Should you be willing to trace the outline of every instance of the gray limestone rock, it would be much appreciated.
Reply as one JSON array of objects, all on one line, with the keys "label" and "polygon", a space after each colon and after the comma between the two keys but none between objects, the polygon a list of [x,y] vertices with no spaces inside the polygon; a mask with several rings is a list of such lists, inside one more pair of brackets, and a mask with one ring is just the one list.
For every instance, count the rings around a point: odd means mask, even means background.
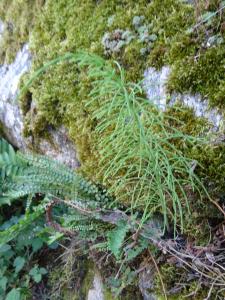
[{"label": "gray limestone rock", "polygon": [[88,291],[87,300],[107,300],[104,296],[104,291],[103,282],[100,273],[97,271],[96,270],[93,280],[92,288]]},{"label": "gray limestone rock", "polygon": [[[30,68],[32,59],[29,50],[28,44],[25,44],[17,54],[13,63],[9,65],[6,64],[0,65],[0,123],[3,125],[4,133],[10,142],[19,149],[26,151],[31,143],[31,139],[23,137],[23,128],[24,126],[22,113],[17,100],[18,90],[20,79]],[[79,163],[77,158],[75,149],[73,144],[69,139],[65,128],[63,127],[56,130],[52,129],[49,130],[50,140],[40,139],[38,148],[42,154],[48,155],[74,168],[78,167]],[[0,38],[4,27],[3,23],[0,22]]]},{"label": "gray limestone rock", "polygon": [[6,135],[12,144],[19,148],[24,149],[26,148],[26,144],[25,140],[22,135],[23,127],[23,123],[22,114],[17,101],[18,89],[19,82],[22,75],[29,70],[31,63],[31,56],[28,49],[28,45],[24,45],[22,49],[17,53],[15,60],[12,64],[8,65],[4,64],[0,66],[0,121],[3,125],[5,130]]},{"label": "gray limestone rock", "polygon": [[213,130],[217,131],[224,126],[224,118],[220,112],[216,109],[210,109],[207,99],[203,99],[201,95],[197,94],[196,95],[175,93],[169,94],[166,89],[166,84],[170,74],[171,70],[169,66],[164,66],[161,70],[157,71],[155,68],[148,68],[144,73],[143,87],[147,95],[147,98],[160,108],[163,111],[165,111],[167,106],[171,106],[178,102],[182,104],[187,107],[192,108],[197,118],[198,117],[205,117],[213,126]]}]

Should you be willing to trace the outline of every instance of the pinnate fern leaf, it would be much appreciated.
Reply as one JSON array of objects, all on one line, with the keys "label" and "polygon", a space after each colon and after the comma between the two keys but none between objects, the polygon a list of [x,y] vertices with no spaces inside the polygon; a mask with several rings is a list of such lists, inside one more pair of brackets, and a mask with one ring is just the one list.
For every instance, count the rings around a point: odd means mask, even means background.
[{"label": "pinnate fern leaf", "polygon": [[120,222],[119,222],[116,228],[109,232],[107,237],[108,239],[108,245],[109,249],[114,255],[118,260],[121,252],[121,250],[122,246],[127,233],[129,231],[130,227],[130,226],[123,221],[122,221]]}]

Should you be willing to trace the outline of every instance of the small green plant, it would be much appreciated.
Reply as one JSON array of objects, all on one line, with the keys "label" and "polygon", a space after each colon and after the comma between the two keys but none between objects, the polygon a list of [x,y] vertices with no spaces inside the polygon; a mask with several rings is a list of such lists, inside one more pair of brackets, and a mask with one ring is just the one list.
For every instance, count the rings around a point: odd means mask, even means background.
[{"label": "small green plant", "polygon": [[61,196],[65,199],[70,201],[74,200],[81,201],[81,205],[90,205],[95,207],[97,203],[101,203],[105,204],[110,199],[107,194],[106,190],[100,188],[96,185],[87,180],[84,179],[67,167],[59,163],[44,156],[39,155],[25,154],[19,151],[15,152],[13,148],[3,139],[0,142],[0,165],[2,177],[2,189],[0,197],[0,205],[5,203],[10,204],[13,200],[28,196],[32,198],[36,193],[40,193],[44,195],[49,195],[50,199],[55,196]]},{"label": "small green plant", "polygon": [[29,272],[29,274],[36,283],[39,283],[42,279],[43,275],[46,275],[47,274],[47,270],[45,268],[41,267],[41,268],[36,265],[36,266],[32,268]]},{"label": "small green plant", "polygon": [[[32,268],[32,259],[44,245],[44,240],[40,235],[43,230],[44,226],[43,218],[38,218],[29,222],[27,221],[25,226],[25,219],[23,215],[16,216],[14,214],[9,220],[5,220],[0,226],[0,299],[30,299],[30,288],[34,282],[38,282],[37,279],[41,280],[42,278],[37,273],[36,278],[31,272],[34,268]],[[43,275],[47,273],[46,269],[37,266],[38,271]],[[22,219],[24,224],[21,227]]]},{"label": "small green plant", "polygon": [[[41,281],[43,276],[47,273],[46,269],[37,265],[33,267],[33,259],[42,248],[48,246],[48,236],[43,216],[46,204],[46,198],[43,198],[38,205],[32,205],[31,198],[35,198],[34,192],[28,193],[22,192],[24,185],[20,185],[20,190],[17,190],[18,186],[14,180],[24,173],[28,167],[28,163],[20,158],[14,150],[12,146],[2,139],[0,141],[0,204],[1,213],[0,224],[0,299],[16,300],[15,299],[21,300],[30,299],[31,293],[30,289],[33,284]],[[20,206],[18,202],[10,207],[12,211],[9,215],[5,209],[6,205],[11,205],[13,200],[20,200]],[[9,189],[15,191],[15,194],[10,194]],[[7,191],[9,193],[6,197]]]},{"label": "small green plant", "polygon": [[109,231],[108,236],[108,245],[109,249],[114,255],[118,260],[120,253],[120,252],[122,248],[126,235],[130,228],[129,225],[124,222],[120,222],[114,230]]},{"label": "small green plant", "polygon": [[170,126],[170,117],[165,115],[156,108],[153,103],[142,96],[141,83],[126,82],[125,72],[116,61],[113,65],[98,56],[82,52],[75,54],[70,53],[49,62],[36,72],[21,92],[22,93],[30,86],[34,79],[54,65],[67,60],[77,64],[80,69],[85,70],[88,77],[92,83],[86,107],[95,105],[96,109],[92,114],[96,122],[95,132],[99,139],[97,148],[100,157],[99,170],[97,170],[102,178],[102,184],[109,188],[109,193],[114,195],[118,204],[125,203],[132,212],[138,209],[143,211],[143,222],[149,219],[154,212],[161,212],[164,217],[164,230],[172,220],[175,230],[178,223],[183,229],[183,214],[190,214],[188,199],[186,190],[191,189],[198,192],[200,188],[205,189],[195,174],[192,160],[184,156],[175,144],[182,141],[186,146],[201,142],[201,139],[186,135],[177,129]]},{"label": "small green plant", "polygon": [[[110,251],[118,261],[125,258],[128,261],[136,257],[144,248],[139,246],[130,253],[131,249],[126,254],[124,247],[130,239],[129,235],[130,225],[121,221],[115,226],[104,224],[98,217],[98,208],[102,206],[101,201],[106,200],[107,193],[91,183],[86,181],[66,167],[54,161],[43,156],[24,154],[18,151],[16,152],[3,138],[0,142],[1,150],[0,155],[1,177],[4,183],[4,188],[1,192],[0,197],[1,208],[7,205],[12,205],[12,201],[21,200],[25,210],[25,214],[22,214],[18,217],[13,216],[10,220],[5,221],[0,227],[0,261],[1,267],[0,296],[6,296],[8,300],[15,296],[19,299],[29,299],[30,295],[30,287],[33,281],[38,284],[47,273],[46,269],[38,265],[32,266],[32,257],[45,245],[50,245],[63,237],[63,234],[58,232],[54,233],[49,229],[44,227],[44,222],[43,214],[47,211],[52,199],[61,199],[63,204],[69,203],[71,204],[76,203],[75,209],[59,209],[55,217],[67,230],[76,231],[79,235],[79,239],[83,240],[83,251],[87,252],[86,241],[93,245],[92,249],[106,252]],[[80,215],[79,210],[85,210],[90,209],[90,206],[93,210],[92,216]],[[40,200],[38,204],[33,204],[32,199],[35,200],[36,195],[39,195]],[[104,211],[107,203],[105,201],[102,210]]]}]

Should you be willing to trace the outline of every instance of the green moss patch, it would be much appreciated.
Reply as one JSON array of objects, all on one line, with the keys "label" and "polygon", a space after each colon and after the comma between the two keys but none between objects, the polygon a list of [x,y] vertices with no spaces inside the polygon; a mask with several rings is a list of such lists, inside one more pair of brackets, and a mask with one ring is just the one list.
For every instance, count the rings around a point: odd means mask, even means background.
[{"label": "green moss patch", "polygon": [[0,61],[2,62],[6,61],[8,63],[12,62],[15,56],[16,52],[20,49],[22,45],[28,41],[30,33],[32,29],[37,15],[40,9],[44,2],[43,0],[2,0],[0,3],[0,18],[4,23],[4,30],[1,42],[0,55]]},{"label": "green moss patch", "polygon": [[[166,0],[164,7],[159,0],[148,3],[148,1],[109,1],[96,2],[92,1],[56,1],[47,0],[41,13],[35,21],[35,25],[31,37],[31,47],[34,57],[33,70],[39,68],[45,62],[69,51],[76,51],[82,49],[104,56],[104,48],[102,44],[102,38],[106,32],[113,32],[117,29],[128,30],[139,36],[139,33],[135,33],[134,18],[140,16],[144,17],[143,25],[149,27],[149,35],[156,35],[157,39],[154,43],[155,49],[165,42],[169,43],[173,36],[188,27],[187,21],[193,10],[191,6],[182,4],[178,1]],[[21,103],[23,110],[26,115],[26,126],[25,130],[27,135],[42,135],[48,125],[57,126],[63,123],[69,130],[70,137],[74,140],[84,169],[89,173],[93,169],[98,159],[98,154],[95,150],[96,146],[96,138],[93,132],[95,121],[92,117],[92,112],[97,108],[93,107],[85,108],[90,84],[87,79],[84,72],[80,72],[75,66],[68,63],[63,63],[54,67],[36,82],[29,91],[36,104],[36,112],[26,113],[29,106],[30,98],[25,97]],[[127,71],[127,78],[136,81],[141,79],[149,54],[141,55],[141,48],[146,47],[146,43],[133,39],[129,44],[124,46],[118,53],[114,53],[110,56],[106,55],[108,59],[117,59]]]},{"label": "green moss patch", "polygon": [[[81,50],[96,53],[111,61],[115,59],[126,69],[126,79],[137,81],[141,79],[144,69],[151,65],[158,67],[168,63],[172,65],[172,72],[169,83],[169,90],[198,92],[211,97],[210,101],[222,109],[223,103],[221,96],[223,88],[223,64],[222,64],[224,48],[221,43],[205,50],[201,43],[206,39],[202,26],[198,32],[190,30],[198,20],[196,13],[196,7],[176,1],[168,0],[162,5],[161,1],[122,1],[104,1],[97,2],[88,0],[84,1],[57,1],[47,0],[41,12],[37,17],[31,37],[31,49],[34,57],[33,70],[40,68],[43,64],[69,51],[74,52]],[[62,124],[68,128],[70,138],[75,142],[83,173],[95,181],[101,181],[102,177],[95,171],[100,169],[99,161],[101,157],[98,144],[101,138],[95,132],[97,121],[94,116],[95,112],[101,107],[101,103],[94,103],[87,106],[91,84],[87,76],[85,69],[81,70],[74,64],[67,62],[62,62],[51,68],[36,80],[26,95],[21,101],[26,123],[25,130],[26,135],[31,135],[36,139],[41,136],[45,135],[48,126],[58,127]],[[199,172],[207,182],[211,176],[216,185],[221,186],[220,167],[223,163],[223,155],[217,156],[219,150],[214,148],[208,152],[207,148],[189,148],[181,142],[180,147],[190,158],[198,160],[203,165],[203,169],[199,168]],[[188,134],[200,135],[205,133],[209,128],[205,121],[194,118],[193,112],[183,112],[178,115],[176,111],[168,110],[173,116],[183,120],[182,131]],[[102,41],[103,37],[108,31],[116,40],[121,38],[120,33],[117,37],[118,29],[122,32],[129,32],[134,37],[127,43],[123,42],[119,52],[106,53]],[[221,23],[215,15],[213,23],[218,22],[217,30],[211,25],[204,24],[208,33],[214,35],[221,31]],[[208,7],[200,6],[199,18],[209,9],[217,10],[219,6],[218,2]],[[144,46],[146,49],[151,42],[151,50],[143,54],[141,50]],[[154,35],[154,42],[148,40],[150,35]],[[205,158],[205,154],[210,152],[210,157]],[[35,105],[31,105],[32,99],[34,100]],[[29,78],[24,77],[24,83]]]},{"label": "green moss patch", "polygon": [[225,74],[224,70],[225,60],[225,46],[224,44],[214,48],[208,49],[201,53],[197,57],[193,55],[186,56],[183,58],[175,62],[172,69],[172,73],[170,77],[169,84],[169,89],[172,91],[184,92],[199,93],[207,97],[209,101],[211,107],[217,107],[221,109],[225,109]]}]

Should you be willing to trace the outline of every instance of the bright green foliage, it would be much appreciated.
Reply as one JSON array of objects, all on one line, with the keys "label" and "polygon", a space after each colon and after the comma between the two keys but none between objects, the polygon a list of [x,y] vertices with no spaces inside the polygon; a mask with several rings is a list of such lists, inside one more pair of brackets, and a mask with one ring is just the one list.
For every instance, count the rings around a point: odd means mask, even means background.
[{"label": "bright green foliage", "polygon": [[113,230],[108,233],[108,245],[109,249],[114,255],[118,260],[126,235],[130,228],[129,225],[123,222],[120,222],[117,227]]},{"label": "bright green foliage", "polygon": [[[95,168],[89,171],[105,185],[109,187],[109,191],[114,195],[120,203],[127,203],[133,210],[140,206],[144,211],[143,219],[148,219],[156,210],[163,213],[165,227],[168,223],[168,216],[172,219],[175,228],[178,220],[183,228],[183,208],[188,213],[188,203],[185,188],[190,186],[193,190],[199,182],[192,168],[193,161],[182,154],[176,146],[176,142],[182,141],[187,146],[192,145],[196,142],[201,143],[200,139],[189,136],[170,126],[171,117],[165,115],[157,110],[152,103],[141,96],[142,92],[140,84],[135,84],[125,81],[125,72],[116,62],[114,67],[98,56],[85,53],[67,54],[61,57],[61,61],[70,60],[78,65],[80,70],[86,69],[86,76],[90,82],[90,92],[84,108],[91,112],[94,125],[93,133],[96,138],[95,147],[95,152],[98,157]],[[36,72],[28,83],[25,89],[43,72],[56,63],[60,62],[59,58],[49,63]],[[97,140],[97,136],[102,138]]]},{"label": "bright green foliage", "polygon": [[31,204],[26,208],[24,199],[18,207],[18,200],[16,205],[11,207],[11,211],[5,209],[6,203],[10,205],[13,199],[21,200],[21,196],[27,196],[31,193],[30,197],[34,196],[33,186],[29,188],[23,183],[18,184],[17,179],[28,171],[29,165],[28,160],[19,156],[19,153],[14,151],[11,145],[4,140],[0,139],[0,177],[1,181],[0,200],[1,217],[0,222],[0,299],[22,299],[20,300],[30,299],[31,295],[30,288],[34,281],[38,283],[42,280],[42,276],[46,274],[46,270],[37,265],[32,269],[32,261],[37,252],[44,246],[44,242],[48,242],[48,236],[50,232],[45,227],[45,223],[43,216],[46,206],[46,198],[42,199],[40,204],[36,205]]},{"label": "bright green foliage", "polygon": [[43,218],[41,216],[44,212],[39,210],[39,213],[32,212],[27,215],[18,214],[18,216],[14,215],[8,220],[0,223],[0,299],[27,299],[31,296],[29,288],[31,285],[34,278],[28,274],[30,269],[32,268],[32,260],[37,251],[43,246],[43,239],[41,238],[41,234],[44,228]]},{"label": "bright green foliage", "polygon": [[[126,1],[122,3],[115,1],[101,1],[96,4],[92,1],[56,1],[47,0],[41,13],[38,17],[31,38],[32,49],[34,56],[33,70],[42,66],[45,62],[69,51],[84,49],[98,54],[103,55],[104,49],[101,43],[103,35],[107,32],[113,33],[118,28],[125,30],[133,30],[133,23],[134,17],[145,17],[144,22],[145,26],[151,25],[152,34],[156,34],[158,38],[149,54],[142,56],[139,50],[144,46],[134,39],[117,54],[106,59],[117,59],[126,70],[126,76],[134,81],[141,79],[143,71],[147,66],[153,66],[159,67],[165,64],[169,64],[173,67],[169,84],[170,90],[199,92],[210,97],[210,105],[223,107],[223,87],[224,77],[223,66],[224,48],[223,44],[215,45],[206,49],[200,45],[206,42],[207,36],[215,36],[223,34],[222,29],[222,22],[223,14],[217,14],[211,17],[211,25],[206,22],[197,31],[189,30],[208,12],[215,12],[219,7],[219,1],[211,1],[207,9],[203,1],[199,1],[200,9],[194,6],[185,4],[180,1],[167,0],[163,3],[159,0],[149,2],[143,1]],[[47,125],[56,126],[63,124],[68,128],[69,137],[74,141],[85,175],[90,177],[98,164],[98,154],[96,150],[98,139],[93,129],[96,124],[92,114],[97,108],[95,102],[86,108],[90,87],[90,82],[83,71],[78,71],[75,65],[62,63],[51,69],[44,77],[40,77],[30,89],[28,95],[20,102],[24,111],[26,123],[25,134],[34,136],[35,149],[38,150],[38,137],[46,134]],[[30,110],[31,96],[35,102],[35,110]]]},{"label": "bright green foliage", "polygon": [[39,155],[23,154],[19,150],[16,154],[13,149],[5,140],[1,140],[0,142],[2,153],[0,153],[0,159],[2,174],[6,174],[8,181],[3,182],[6,192],[3,191],[0,200],[2,204],[25,196],[31,196],[37,193],[50,194],[53,196],[61,196],[69,200],[82,200],[85,206],[85,200],[88,203],[95,200],[99,202],[103,201],[103,204],[109,200],[106,192],[90,182],[84,179],[65,166],[44,156]]},{"label": "bright green foliage", "polygon": [[[149,55],[141,55],[140,50],[146,45],[134,39],[121,51],[108,59],[117,59],[127,71],[125,75],[134,81],[141,79],[144,70],[147,66],[148,56],[154,56],[154,48],[158,49],[162,43],[172,44],[172,40],[191,25],[193,16],[192,6],[183,4],[179,1],[167,0],[162,7],[161,1],[157,0],[147,3],[143,1],[126,1],[122,3],[115,0],[95,3],[89,0],[83,1],[56,1],[47,0],[32,32],[31,39],[31,49],[34,54],[33,70],[40,68],[45,62],[69,51],[84,49],[91,53],[104,54],[102,39],[106,32],[112,33],[117,29],[134,31],[133,17],[144,16],[144,26],[151,27],[151,33],[159,36],[154,47]],[[89,161],[91,170],[97,157],[93,156],[93,150],[95,146],[95,137],[92,131],[93,123],[91,112],[95,109],[94,104],[91,110],[84,108],[86,103],[90,84],[86,77],[84,72],[79,72],[76,67],[68,64],[59,64],[46,75],[43,81],[41,77],[29,91],[36,103],[36,111],[29,111],[29,105],[30,97],[23,99],[22,103],[27,125],[25,129],[25,135],[43,135],[47,125],[57,126],[63,123],[69,130],[70,137],[74,140],[81,161]],[[113,18],[112,24],[108,27],[109,20]]]},{"label": "bright green foliage", "polygon": [[[172,67],[172,72],[169,84],[171,90],[199,92],[210,96],[210,103],[222,107],[223,99],[221,88],[223,91],[223,44],[214,46],[208,49],[201,48],[203,34],[190,29],[197,23],[195,7],[181,2],[168,0],[162,5],[161,1],[155,0],[148,3],[144,1],[127,1],[122,4],[115,1],[102,1],[96,5],[93,1],[67,1],[67,6],[63,0],[55,2],[48,0],[44,5],[42,14],[39,16],[32,34],[32,50],[34,54],[33,70],[43,66],[49,59],[56,58],[61,54],[65,54],[69,50],[86,49],[91,52],[103,55],[105,49],[101,43],[105,32],[113,33],[117,29],[134,31],[134,17],[145,17],[143,25],[152,28],[150,33],[158,36],[150,53],[142,56],[139,49],[144,46],[133,38],[128,45],[123,46],[120,52],[107,58],[111,62],[116,57],[125,70],[124,76],[137,82],[142,76],[142,71],[148,66],[152,65],[159,67],[169,63]],[[79,68],[74,64],[63,61],[51,67],[30,86],[28,94],[21,101],[26,121],[25,134],[34,136],[35,150],[38,150],[38,137],[45,135],[47,126],[57,127],[63,124],[67,127],[70,138],[74,141],[82,167],[83,174],[96,182],[104,182],[109,188],[119,186],[116,195],[123,202],[133,203],[132,197],[122,196],[132,193],[129,186],[124,189],[120,188],[124,183],[118,184],[117,174],[107,173],[106,180],[104,173],[110,166],[109,162],[118,163],[109,156],[105,156],[100,152],[108,142],[112,137],[112,128],[108,128],[100,138],[102,132],[96,130],[96,126],[102,120],[95,116],[103,104],[99,101],[89,101],[92,86],[91,79],[86,74],[85,68]],[[215,179],[219,173],[218,167],[223,161],[221,157],[216,165],[205,164],[205,158],[201,156],[201,151],[189,150],[193,147],[184,140],[182,149],[188,149],[188,156],[201,161],[205,171],[197,169],[201,174],[207,173],[208,168]],[[208,9],[201,3],[199,19],[209,10],[216,11],[220,5],[213,0]],[[187,133],[195,134],[194,126],[195,122],[193,117],[193,123],[188,123]],[[218,14],[211,17],[213,24],[218,21]],[[174,141],[178,149],[182,143],[182,139]],[[217,160],[215,150],[209,161]],[[200,54],[195,63],[188,63],[185,61],[195,61],[198,50]],[[208,31],[214,35],[222,31],[219,26],[217,32]],[[34,109],[30,109],[31,97],[34,102]],[[134,157],[130,156],[123,166],[130,162]],[[126,165],[119,175],[123,175],[126,171]],[[173,204],[169,206],[169,211],[174,210]],[[212,26],[206,22],[203,26]],[[200,63],[202,72],[198,72]],[[177,115],[172,110],[171,115]],[[113,159],[118,157],[112,154]],[[125,130],[121,125],[120,130]],[[111,117],[105,114],[105,118]],[[123,151],[127,153],[125,146]],[[177,211],[181,210],[177,206]]]},{"label": "bright green foliage", "polygon": [[[83,179],[65,166],[43,156],[23,154],[18,151],[16,152],[9,146],[5,140],[1,140],[1,149],[5,149],[0,156],[2,169],[7,168],[12,164],[18,163],[18,172],[12,175],[9,171],[4,178],[8,179],[5,191],[0,195],[0,199],[7,197],[10,204],[13,199],[19,199],[26,196],[35,197],[36,194],[41,195],[47,195],[44,199],[40,198],[40,204],[36,205],[31,203],[24,214],[17,218],[13,217],[0,227],[0,256],[4,257],[0,261],[2,276],[0,296],[8,294],[10,298],[13,294],[13,298],[17,292],[19,298],[29,296],[29,288],[32,281],[38,283],[42,280],[42,276],[48,273],[46,269],[36,265],[30,269],[29,263],[35,253],[43,246],[44,242],[51,244],[59,238],[62,238],[62,234],[55,234],[46,239],[46,234],[52,233],[50,229],[43,228],[43,220],[42,216],[51,198],[61,199],[62,203],[74,204],[82,209],[101,207],[102,203],[105,206],[111,203],[101,202],[106,199],[106,192],[99,189],[98,187]],[[68,205],[68,209],[58,208],[56,215],[56,220],[68,229],[79,233],[79,237],[83,242],[82,248],[84,252],[88,251],[88,242],[94,246],[91,248],[100,251],[111,251],[115,256],[118,261],[121,258],[128,262],[135,258],[147,247],[148,243],[141,243],[132,251],[125,251],[125,247],[131,238],[125,239],[125,238],[131,228],[128,224],[121,222],[115,227],[105,224],[99,219],[98,214],[93,210],[93,214],[86,216],[82,216],[76,208],[70,208]],[[128,284],[130,284],[134,278],[135,272],[132,276],[125,274],[129,277]],[[10,290],[13,281],[17,289]],[[125,287],[123,282],[120,291]],[[63,201],[66,197],[67,201]]]}]

